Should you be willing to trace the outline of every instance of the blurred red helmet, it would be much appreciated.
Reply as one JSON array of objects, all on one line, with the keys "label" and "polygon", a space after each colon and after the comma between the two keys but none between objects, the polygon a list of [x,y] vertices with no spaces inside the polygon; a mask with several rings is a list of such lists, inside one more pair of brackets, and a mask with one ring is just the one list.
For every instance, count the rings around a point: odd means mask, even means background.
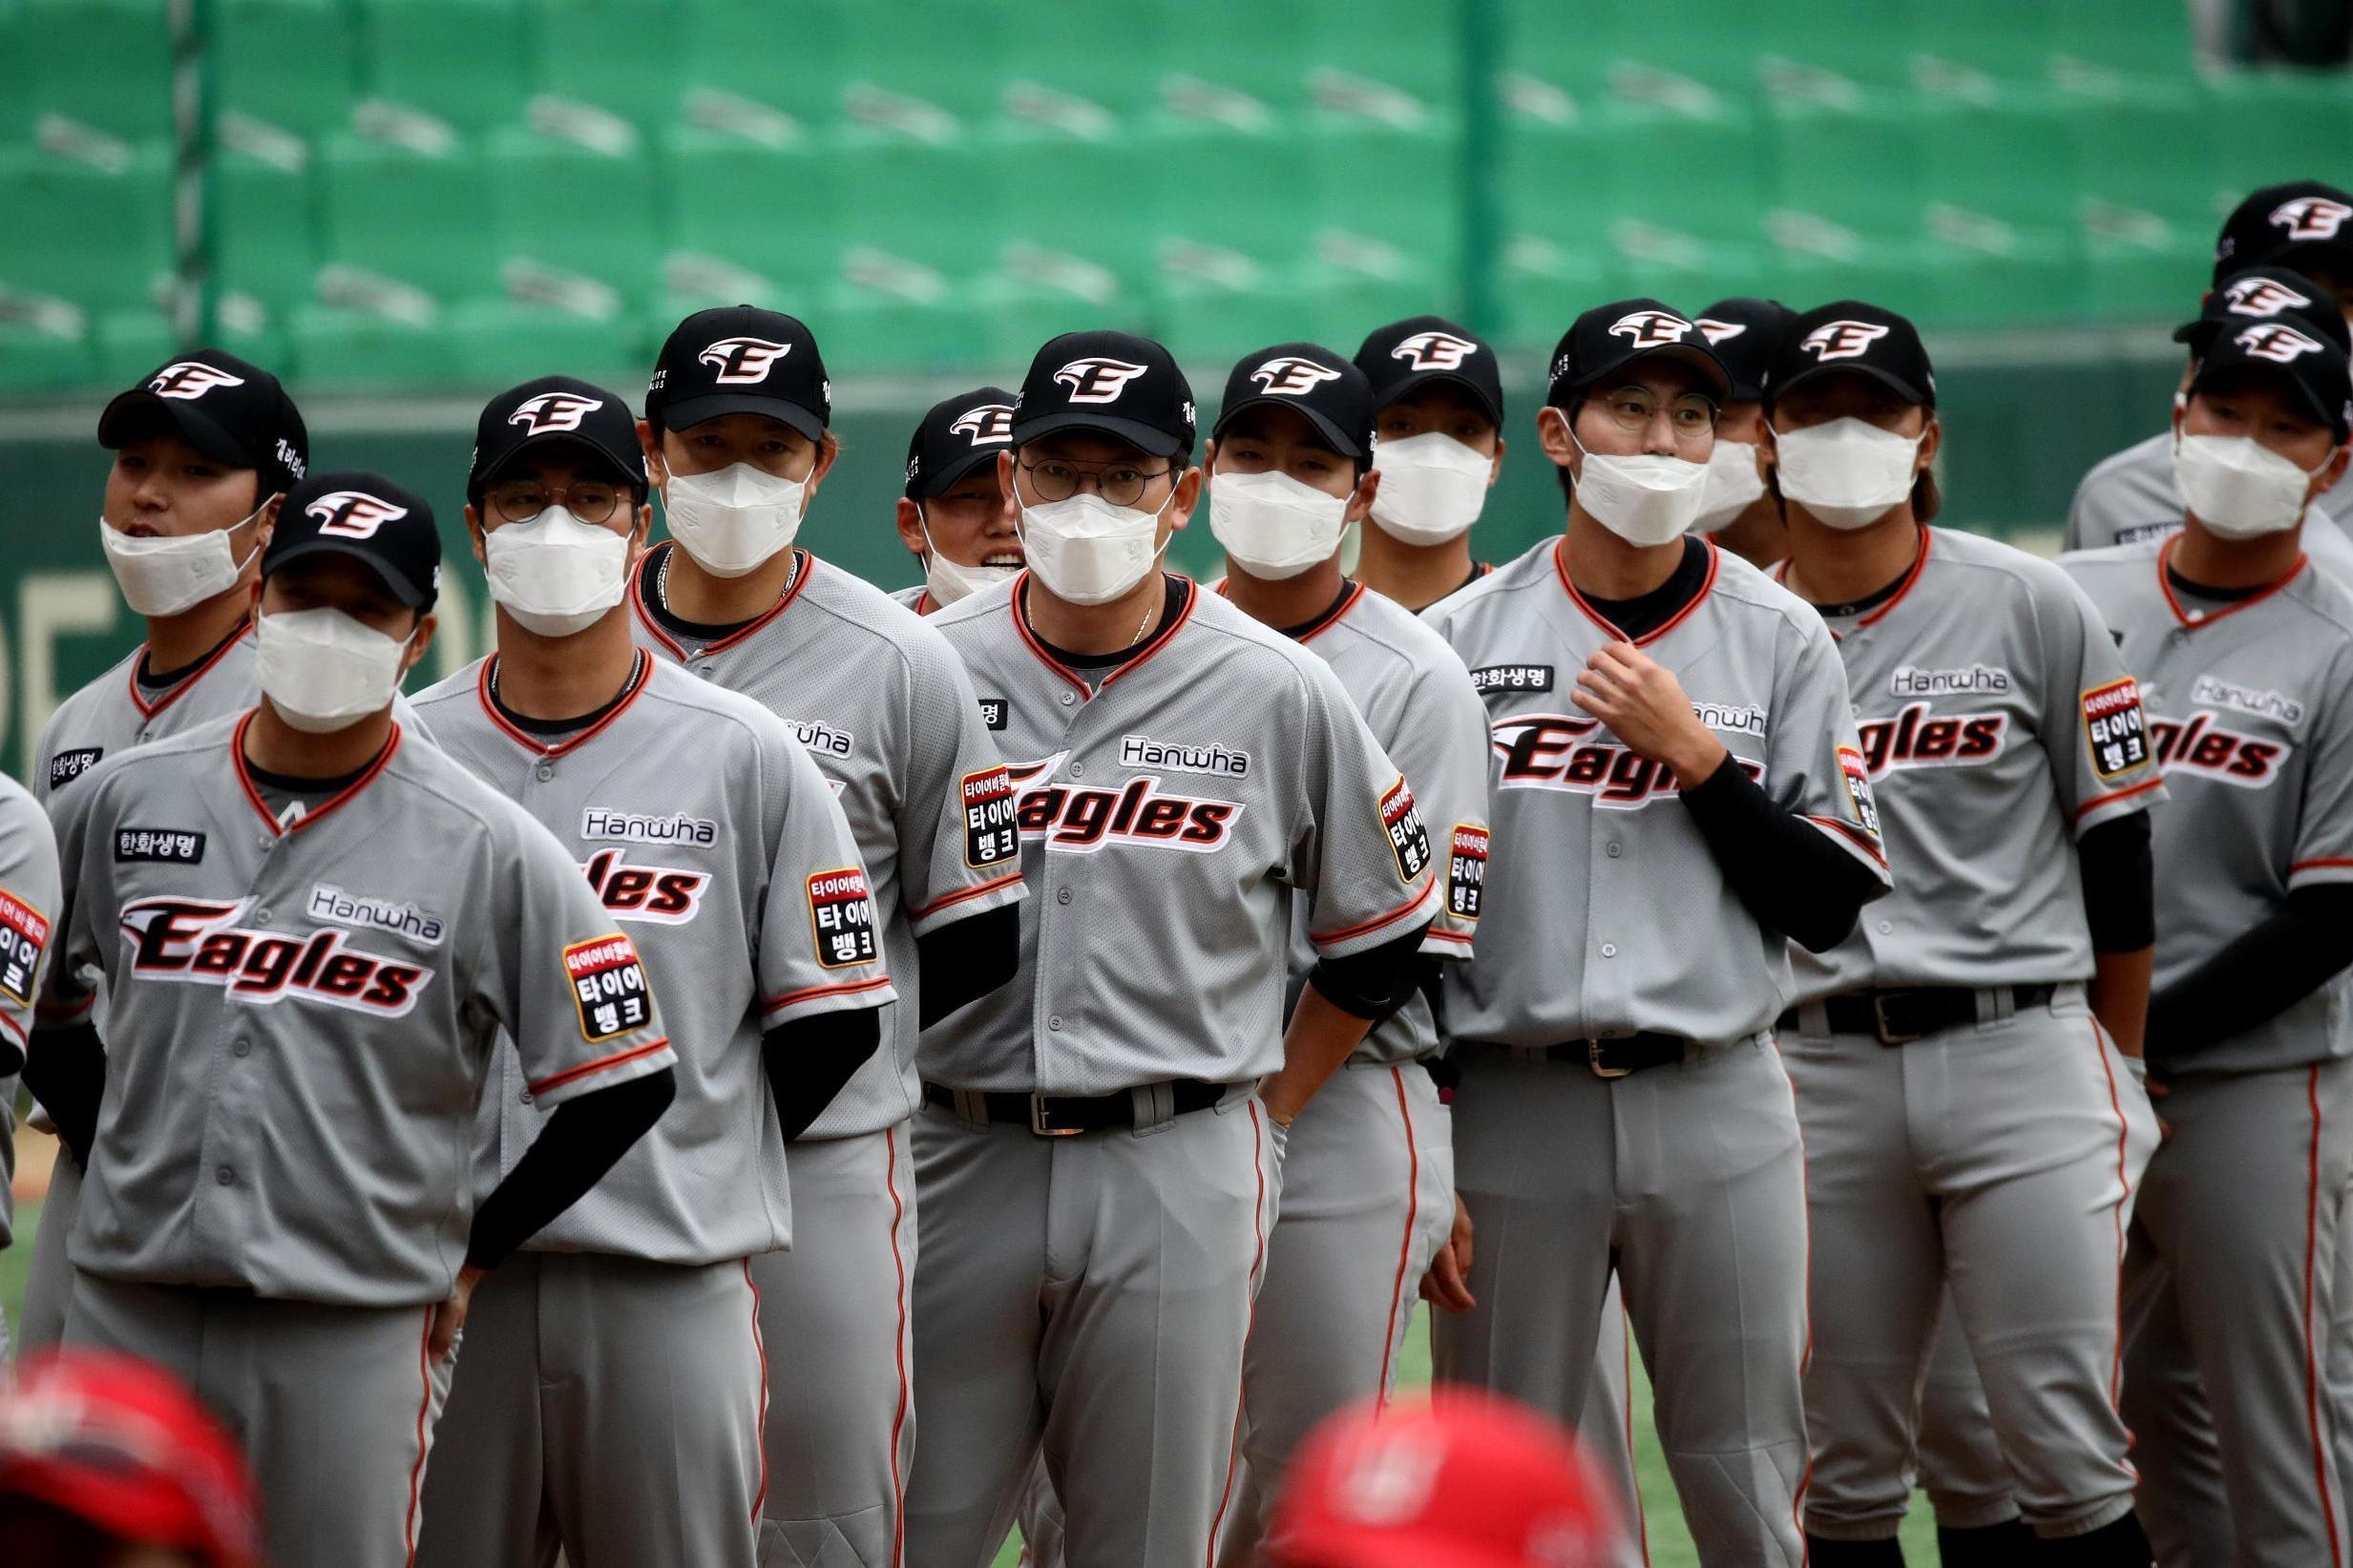
[{"label": "blurred red helmet", "polygon": [[195,1553],[211,1568],[250,1568],[260,1558],[255,1487],[235,1439],[170,1373],[130,1357],[87,1349],[61,1349],[27,1357],[12,1385],[0,1385],[0,1495],[45,1503],[124,1540]]},{"label": "blurred red helmet", "polygon": [[1521,1406],[1480,1390],[1440,1385],[1425,1406],[1360,1404],[1331,1418],[1313,1434],[1296,1457],[1269,1537],[1268,1555],[1282,1568],[1602,1568],[1619,1528],[1604,1484],[1565,1430]]}]

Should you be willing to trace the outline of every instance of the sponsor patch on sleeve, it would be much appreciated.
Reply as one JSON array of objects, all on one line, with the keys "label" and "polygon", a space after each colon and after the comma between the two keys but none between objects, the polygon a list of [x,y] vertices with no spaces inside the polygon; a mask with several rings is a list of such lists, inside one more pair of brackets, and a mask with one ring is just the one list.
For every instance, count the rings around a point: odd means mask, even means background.
[{"label": "sponsor patch on sleeve", "polygon": [[1452,830],[1448,898],[1448,913],[1463,921],[1477,921],[1481,912],[1488,856],[1489,834],[1486,829],[1470,825],[1457,825]]},{"label": "sponsor patch on sleeve", "polygon": [[808,880],[807,892],[818,962],[828,970],[874,961],[877,951],[874,915],[866,874],[857,868],[845,868],[818,873]]},{"label": "sponsor patch on sleeve", "polygon": [[1871,785],[1867,762],[1859,748],[1841,745],[1837,748],[1838,761],[1846,790],[1852,819],[1875,840],[1880,836],[1880,825]]},{"label": "sponsor patch on sleeve", "polygon": [[96,763],[103,757],[103,747],[88,747],[59,752],[51,758],[48,764],[48,788],[53,792],[77,778]]},{"label": "sponsor patch on sleeve", "polygon": [[652,1017],[650,993],[639,954],[630,937],[619,932],[564,948],[561,959],[577,1006],[583,1037],[594,1044],[646,1026]]},{"label": "sponsor patch on sleeve", "polygon": [[191,865],[202,863],[207,838],[203,831],[126,826],[116,829],[114,858],[116,864],[144,862]]},{"label": "sponsor patch on sleeve", "polygon": [[965,860],[969,868],[986,869],[1019,860],[1019,841],[1016,806],[1016,793],[1007,769],[1000,765],[964,776],[958,783],[966,833]]},{"label": "sponsor patch on sleeve", "polygon": [[1431,865],[1431,850],[1427,831],[1409,785],[1401,775],[1380,799],[1380,815],[1400,878],[1409,884],[1418,879]]},{"label": "sponsor patch on sleeve", "polygon": [[2150,758],[2147,723],[2136,680],[2129,677],[2084,691],[2081,700],[2085,733],[2095,771],[2102,780],[2108,780],[2144,764]]},{"label": "sponsor patch on sleeve", "polygon": [[51,930],[50,920],[39,911],[6,889],[0,888],[0,996],[24,1008],[33,1005],[35,979]]}]

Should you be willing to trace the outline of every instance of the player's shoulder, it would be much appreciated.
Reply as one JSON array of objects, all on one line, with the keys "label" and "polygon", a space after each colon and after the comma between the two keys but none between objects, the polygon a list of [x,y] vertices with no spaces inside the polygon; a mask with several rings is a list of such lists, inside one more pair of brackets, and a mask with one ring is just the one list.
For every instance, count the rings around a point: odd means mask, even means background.
[{"label": "player's shoulder", "polygon": [[98,716],[116,706],[128,706],[130,687],[136,665],[143,654],[145,646],[142,642],[58,702],[44,726],[39,743],[45,757],[54,742],[61,743]]},{"label": "player's shoulder", "polygon": [[1187,586],[1189,599],[1184,611],[1186,621],[1180,632],[1192,634],[1196,645],[1216,657],[1238,658],[1249,663],[1271,663],[1288,667],[1307,679],[1329,674],[1329,665],[1323,658],[1284,632],[1265,625],[1217,593],[1195,581]]},{"label": "player's shoulder", "polygon": [[1468,686],[1468,672],[1451,644],[1421,617],[1376,591],[1359,586],[1355,599],[1338,618],[1332,631],[1377,651],[1416,677],[1457,675]]},{"label": "player's shoulder", "polygon": [[2279,596],[2288,604],[2296,607],[2317,623],[2315,630],[2332,638],[2342,647],[2353,647],[2353,588],[2307,556],[2300,569],[2283,586]]},{"label": "player's shoulder", "polygon": [[1933,592],[1991,592],[2022,595],[2038,602],[2054,599],[2071,602],[2078,592],[2066,571],[2054,561],[1992,537],[1961,530],[1931,527],[1928,531],[1928,558],[1922,573]]},{"label": "player's shoulder", "polygon": [[1555,533],[1538,541],[1519,556],[1478,576],[1422,610],[1419,618],[1447,641],[1452,628],[1496,616],[1509,614],[1526,603],[1528,594],[1558,590],[1557,553],[1563,536]]},{"label": "player's shoulder", "polygon": [[2062,574],[2089,591],[2107,592],[2137,579],[2144,581],[2153,595],[2158,582],[2158,558],[2166,540],[2151,538],[2090,549],[2065,552],[2052,563]]},{"label": "player's shoulder", "polygon": [[1794,636],[1805,642],[1818,642],[1824,647],[1836,647],[1818,610],[1783,586],[1771,573],[1711,542],[1708,547],[1713,557],[1704,609],[1733,622],[1762,623],[1777,633]]},{"label": "player's shoulder", "polygon": [[845,644],[841,659],[886,659],[890,668],[917,675],[953,655],[933,618],[918,616],[893,596],[846,569],[810,555],[799,597],[810,611],[830,617]]},{"label": "player's shoulder", "polygon": [[445,710],[448,704],[458,701],[472,702],[478,700],[482,672],[492,657],[487,655],[473,660],[408,698],[410,705],[421,718],[430,720],[437,710]]},{"label": "player's shoulder", "polygon": [[678,737],[680,753],[691,756],[721,737],[734,736],[765,752],[795,748],[791,726],[760,700],[688,674],[683,667],[655,659],[638,699],[647,706],[647,714],[666,734]]},{"label": "player's shoulder", "polygon": [[226,775],[228,757],[244,715],[221,716],[152,742],[109,752],[74,780],[74,787],[52,798],[94,810],[99,798],[141,797],[151,790],[174,799],[199,786],[194,782],[217,767]]},{"label": "player's shoulder", "polygon": [[46,834],[48,830],[46,815],[40,804],[27,786],[10,775],[0,772],[0,832],[23,828],[38,823],[40,831]]},{"label": "player's shoulder", "polygon": [[927,590],[925,585],[918,584],[914,586],[888,592],[888,596],[912,612],[916,611]]}]

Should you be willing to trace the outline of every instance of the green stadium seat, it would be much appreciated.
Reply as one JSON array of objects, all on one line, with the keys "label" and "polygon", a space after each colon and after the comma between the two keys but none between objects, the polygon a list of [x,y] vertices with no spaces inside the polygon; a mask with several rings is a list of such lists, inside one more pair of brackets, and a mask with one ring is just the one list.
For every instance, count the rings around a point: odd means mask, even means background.
[{"label": "green stadium seat", "polygon": [[1607,259],[1609,281],[1607,294],[1595,293],[1588,304],[1606,298],[1647,297],[1658,299],[1680,310],[1694,313],[1717,300],[1734,295],[1773,297],[1772,271],[1776,259],[1772,248],[1758,240],[1711,241],[1628,220],[1613,228]]},{"label": "green stadium seat", "polygon": [[1137,132],[1142,160],[1147,174],[1141,188],[1122,204],[1135,228],[1148,231],[1155,249],[1179,244],[1231,251],[1261,261],[1287,262],[1302,259],[1312,250],[1313,222],[1304,220],[1293,190],[1298,178],[1298,145],[1280,119],[1256,130],[1162,113],[1147,116]]},{"label": "green stadium seat", "polygon": [[2040,91],[2006,94],[1986,106],[1952,100],[1931,100],[1917,104],[1923,192],[1930,199],[2030,228],[2072,230],[2078,219],[2082,177],[2077,156],[2076,125],[2099,110],[2074,97]]},{"label": "green stadium seat", "polygon": [[214,275],[222,288],[248,294],[275,311],[309,297],[319,261],[316,221],[307,164],[294,169],[231,149],[214,165]]},{"label": "green stadium seat", "polygon": [[1507,74],[1520,74],[1561,91],[1581,106],[1597,102],[1607,90],[1610,62],[1616,57],[1615,38],[1624,8],[1607,4],[1586,4],[1571,10],[1555,0],[1504,0],[1497,7],[1498,52]]},{"label": "green stadium seat", "polygon": [[2211,232],[2217,196],[2226,184],[2216,168],[2212,97],[2186,83],[2158,91],[2085,94],[2083,111],[2069,117],[2069,131],[2081,169],[2081,194],[2091,203],[2147,213]]},{"label": "green stadium seat", "polygon": [[1459,128],[1450,117],[1434,115],[1426,124],[1408,128],[1367,117],[1316,111],[1306,117],[1300,157],[1315,199],[1300,203],[1319,235],[1336,232],[1363,236],[1395,245],[1423,263],[1450,275],[1460,267],[1464,242],[1459,189],[1462,166]]},{"label": "green stadium seat", "polygon": [[[836,237],[843,250],[861,247],[890,253],[959,279],[992,269],[1017,226],[1004,194],[1004,174],[991,143],[970,135],[936,143],[893,132],[854,125],[844,128],[826,149],[825,163],[842,198]],[[1149,223],[1149,206],[1138,205],[1136,221]]]},{"label": "green stadium seat", "polygon": [[[172,357],[180,339],[172,319],[158,310],[110,311],[96,318],[90,335],[97,385],[109,388],[125,387]],[[224,310],[206,341],[255,364],[275,368],[284,364],[283,336],[273,329],[237,321],[233,312]]]},{"label": "green stadium seat", "polygon": [[349,10],[340,0],[218,0],[213,51],[217,113],[241,114],[307,137],[349,124],[357,79],[357,45]]},{"label": "green stadium seat", "polygon": [[1296,289],[1307,322],[1306,337],[1349,354],[1376,326],[1417,314],[1431,313],[1460,317],[1463,305],[1456,277],[1409,255],[1401,257],[1402,265],[1366,266],[1332,255],[1298,269]]},{"label": "green stadium seat", "polygon": [[[1300,288],[1293,267],[1260,264],[1242,255],[1180,245],[1170,248],[1159,278],[1155,332],[1184,365],[1223,368],[1252,349],[1300,338],[1302,331]],[[1328,345],[1343,354],[1353,353],[1357,340]],[[1211,388],[1197,385],[1196,391],[1208,396]]]},{"label": "green stadium seat", "polygon": [[772,0],[687,0],[670,10],[681,32],[679,73],[682,92],[689,96],[699,90],[719,92],[785,111],[811,130],[825,125],[839,113],[852,8],[839,0],[796,0],[787,18]]},{"label": "green stadium seat", "polygon": [[2107,233],[2094,231],[2085,238],[2086,283],[2090,314],[2102,322],[2176,324],[2193,317],[2211,277],[2213,240],[2211,230],[2160,221],[2152,226]]},{"label": "green stadium seat", "polygon": [[1777,207],[1818,217],[1866,235],[1900,235],[1911,232],[1923,204],[1920,116],[1909,104],[1900,108],[1884,99],[1849,110],[1813,102],[1782,100],[1770,105],[1768,118]]},{"label": "green stadium seat", "polygon": [[1352,0],[1351,4],[1302,7],[1309,14],[1308,45],[1311,85],[1318,72],[1334,72],[1378,83],[1403,93],[1433,112],[1458,104],[1463,92],[1461,41],[1456,5],[1432,5],[1426,0]]},{"label": "green stadium seat", "polygon": [[2342,72],[2329,73],[2280,70],[2233,72],[2212,77],[2207,84],[2215,157],[2224,199],[2233,203],[2251,189],[2296,178],[2343,179],[2348,151],[2353,151],[2353,77]]},{"label": "green stadium seat", "polygon": [[2189,0],[2045,0],[2051,17],[2053,44],[2060,56],[2121,74],[2164,80],[2182,80],[2194,75],[2195,67]]},{"label": "green stadium seat", "polygon": [[[980,0],[926,0],[925,12],[906,22],[956,30],[953,32],[925,31],[915,36],[954,36],[960,41],[956,52],[900,52],[900,26],[862,30],[861,73],[884,85],[895,85],[971,118],[1004,105],[1000,91],[1023,82],[1086,101],[1124,118],[1152,106],[1164,68],[1164,42],[1169,32],[1192,24],[1181,9],[1147,0],[1089,0],[1088,4],[980,9]],[[918,59],[926,75],[912,79],[904,64],[893,73],[879,57],[905,52]],[[989,35],[996,45],[996,56],[966,56],[962,40]],[[991,75],[1001,94],[989,104]]]},{"label": "green stadium seat", "polygon": [[1754,240],[1761,217],[1760,196],[1767,188],[1761,137],[1746,106],[1726,101],[1717,111],[1704,115],[1614,101],[1606,105],[1589,120],[1598,144],[1601,183],[1599,213],[1609,224],[1628,220],[1709,239]]},{"label": "green stadium seat", "polygon": [[731,262],[781,286],[816,286],[833,280],[844,242],[832,155],[806,136],[782,148],[732,134],[686,126],[673,128],[664,136],[665,179],[662,195],[669,206],[671,245],[678,252]]},{"label": "green stadium seat", "polygon": [[1786,303],[1801,310],[1830,300],[1859,298],[1906,315],[1924,327],[1938,317],[1938,298],[1950,283],[1961,263],[1953,251],[1921,237],[1867,239],[1834,251],[1780,245],[1766,282]]},{"label": "green stadium seat", "polygon": [[116,167],[22,147],[0,152],[0,213],[6,213],[12,238],[0,248],[0,283],[63,299],[89,309],[152,304],[174,264],[170,159],[164,145],[147,142]]},{"label": "green stadium seat", "polygon": [[1757,91],[1757,63],[1780,36],[1794,7],[1763,7],[1751,0],[1699,0],[1668,16],[1647,0],[1587,0],[1577,10],[1592,12],[1608,53],[1605,79],[1611,92],[1623,96],[1647,97],[1646,79],[1676,77],[1696,81],[1722,94],[1745,100]]},{"label": "green stadium seat", "polygon": [[491,133],[484,142],[483,158],[498,248],[504,256],[529,259],[545,266],[592,278],[621,291],[634,303],[642,303],[654,291],[662,244],[655,223],[655,183],[652,164],[641,146],[610,153],[521,128],[506,128]]},{"label": "green stadium seat", "polygon": [[173,129],[173,42],[165,0],[22,0],[22,11],[9,29],[10,57],[0,60],[0,124],[17,135],[46,115],[55,114],[125,138],[169,137]]},{"label": "green stadium seat", "polygon": [[1171,29],[1165,42],[1162,64],[1166,77],[1195,79],[1248,95],[1281,115],[1305,106],[1307,73],[1313,62],[1309,40],[1310,7],[1296,4],[1268,4],[1266,0],[1193,0],[1183,8],[1181,25]]},{"label": "green stadium seat", "polygon": [[1913,45],[1907,10],[1888,0],[1804,0],[1798,4],[1754,9],[1765,19],[1766,32],[1754,39],[1764,81],[1771,86],[1775,67],[1784,64],[1828,74],[1863,88],[1889,88],[1909,80]]},{"label": "green stadium seat", "polygon": [[671,0],[536,0],[535,25],[537,90],[594,105],[649,131],[673,119],[681,95],[681,59],[686,18]]},{"label": "green stadium seat", "polygon": [[[1166,170],[1150,166],[1132,138],[1120,133],[1090,139],[1017,123],[995,126],[986,144],[988,157],[999,172],[1002,206],[997,220],[1006,241],[1078,256],[1113,269],[1130,283],[1148,277],[1153,267]],[[1177,199],[1200,199],[1203,193],[1190,171],[1178,184]]]},{"label": "green stadium seat", "polygon": [[2029,326],[2080,324],[2090,316],[2083,255],[2075,233],[2013,230],[1976,243],[1935,238],[1937,287],[1929,293],[1918,321],[1924,330],[1982,330]]},{"label": "green stadium seat", "polygon": [[981,358],[987,363],[1024,367],[1041,345],[1057,335],[1077,330],[1106,328],[1145,333],[1154,326],[1143,296],[1126,290],[1108,298],[1074,290],[1036,277],[1000,272],[977,281],[967,305],[980,317],[984,336]]},{"label": "green stadium seat", "polygon": [[460,303],[447,313],[458,379],[472,386],[497,387],[547,374],[570,375],[625,393],[633,408],[637,406],[651,355],[641,316],[598,318],[506,300],[479,300]]},{"label": "green stadium seat", "polygon": [[871,262],[825,291],[805,313],[821,325],[823,350],[835,380],[879,374],[948,374],[987,360],[992,346],[988,325],[970,294],[930,269]]},{"label": "green stadium seat", "polygon": [[22,397],[94,386],[95,366],[88,338],[82,330],[59,331],[24,322],[0,319],[0,396]]},{"label": "green stadium seat", "polygon": [[498,260],[496,239],[480,160],[473,148],[461,144],[446,156],[431,156],[350,133],[338,133],[325,139],[320,156],[323,251],[326,260],[390,277],[446,299],[494,291]]},{"label": "green stadium seat", "polygon": [[461,378],[460,351],[445,320],[421,324],[402,322],[377,313],[321,303],[305,303],[292,311],[286,326],[286,362],[305,387],[366,389],[458,382]]},{"label": "green stadium seat", "polygon": [[2039,81],[2046,75],[2053,45],[2051,0],[1907,0],[1904,25],[1915,60],[1925,57],[2000,81]]},{"label": "green stadium seat", "polygon": [[462,129],[476,130],[518,120],[537,87],[525,43],[526,16],[520,0],[365,0],[363,75],[367,91],[392,102],[430,114]]},{"label": "green stadium seat", "polygon": [[1498,264],[1503,340],[1534,351],[1546,352],[1580,313],[1619,295],[1609,255],[1597,245],[1580,245],[1525,236],[1507,241]]},{"label": "green stadium seat", "polygon": [[1508,119],[1497,176],[1502,225],[1507,242],[1529,237],[1573,250],[1593,249],[1601,244],[1607,208],[1604,143],[1587,116],[1565,124],[1515,116]]}]

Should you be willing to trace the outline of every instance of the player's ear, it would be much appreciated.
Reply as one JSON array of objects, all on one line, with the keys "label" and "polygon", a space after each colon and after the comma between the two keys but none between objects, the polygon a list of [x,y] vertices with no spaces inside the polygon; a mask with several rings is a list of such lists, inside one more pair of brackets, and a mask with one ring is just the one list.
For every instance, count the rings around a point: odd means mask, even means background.
[{"label": "player's ear", "polygon": [[1941,447],[1942,428],[1938,414],[1932,409],[1927,412],[1922,436],[1917,451],[1916,472],[1924,471],[1931,468]]},{"label": "player's ear", "polygon": [[1016,478],[1017,459],[1014,451],[1009,449],[997,454],[998,471],[1003,501],[1003,518],[1009,525],[1018,528],[1020,514],[1020,507]]},{"label": "player's ear", "polygon": [[1535,417],[1540,448],[1555,466],[1575,473],[1579,456],[1576,443],[1571,433],[1566,411],[1549,404],[1539,409]]},{"label": "player's ear", "polygon": [[1169,512],[1172,533],[1183,530],[1200,498],[1204,482],[1204,470],[1196,466],[1187,468],[1177,481],[1171,494]]},{"label": "player's ear", "polygon": [[1344,523],[1362,523],[1369,515],[1380,484],[1381,474],[1377,469],[1366,468],[1359,472],[1355,489],[1343,519]]},{"label": "player's ear", "polygon": [[1500,481],[1502,466],[1506,447],[1506,443],[1499,431],[1496,443],[1496,449],[1492,458],[1487,485],[1490,490]]},{"label": "player's ear", "polygon": [[421,663],[431,644],[437,626],[437,619],[431,613],[421,613],[418,618],[405,655],[401,672],[403,679]]},{"label": "player's ear", "polygon": [[255,527],[253,557],[256,567],[256,579],[258,583],[258,564],[271,538],[284,499],[284,492],[278,492],[270,497],[260,509]]},{"label": "player's ear", "polygon": [[646,463],[652,484],[658,488],[666,482],[668,476],[660,437],[647,420],[641,419],[636,422],[636,430]]},{"label": "player's ear", "polygon": [[806,482],[807,487],[804,497],[804,507],[809,497],[812,496],[840,455],[842,448],[838,437],[829,429],[817,444],[817,452],[811,470]]},{"label": "player's ear", "polygon": [[486,566],[486,547],[484,539],[484,532],[476,507],[470,503],[462,510],[472,554],[477,564]]},{"label": "player's ear", "polygon": [[648,546],[653,511],[650,497],[638,502],[634,509],[634,519],[629,537],[628,562],[631,569]]},{"label": "player's ear", "polygon": [[2308,506],[2321,494],[2328,491],[2341,482],[2347,469],[2349,457],[2353,457],[2353,449],[2340,442],[2333,454],[2321,467],[2311,493],[2307,498]]},{"label": "player's ear", "polygon": [[924,557],[926,551],[924,522],[919,506],[912,499],[902,496],[897,501],[895,507],[895,526],[897,533],[905,547],[920,560]]}]

